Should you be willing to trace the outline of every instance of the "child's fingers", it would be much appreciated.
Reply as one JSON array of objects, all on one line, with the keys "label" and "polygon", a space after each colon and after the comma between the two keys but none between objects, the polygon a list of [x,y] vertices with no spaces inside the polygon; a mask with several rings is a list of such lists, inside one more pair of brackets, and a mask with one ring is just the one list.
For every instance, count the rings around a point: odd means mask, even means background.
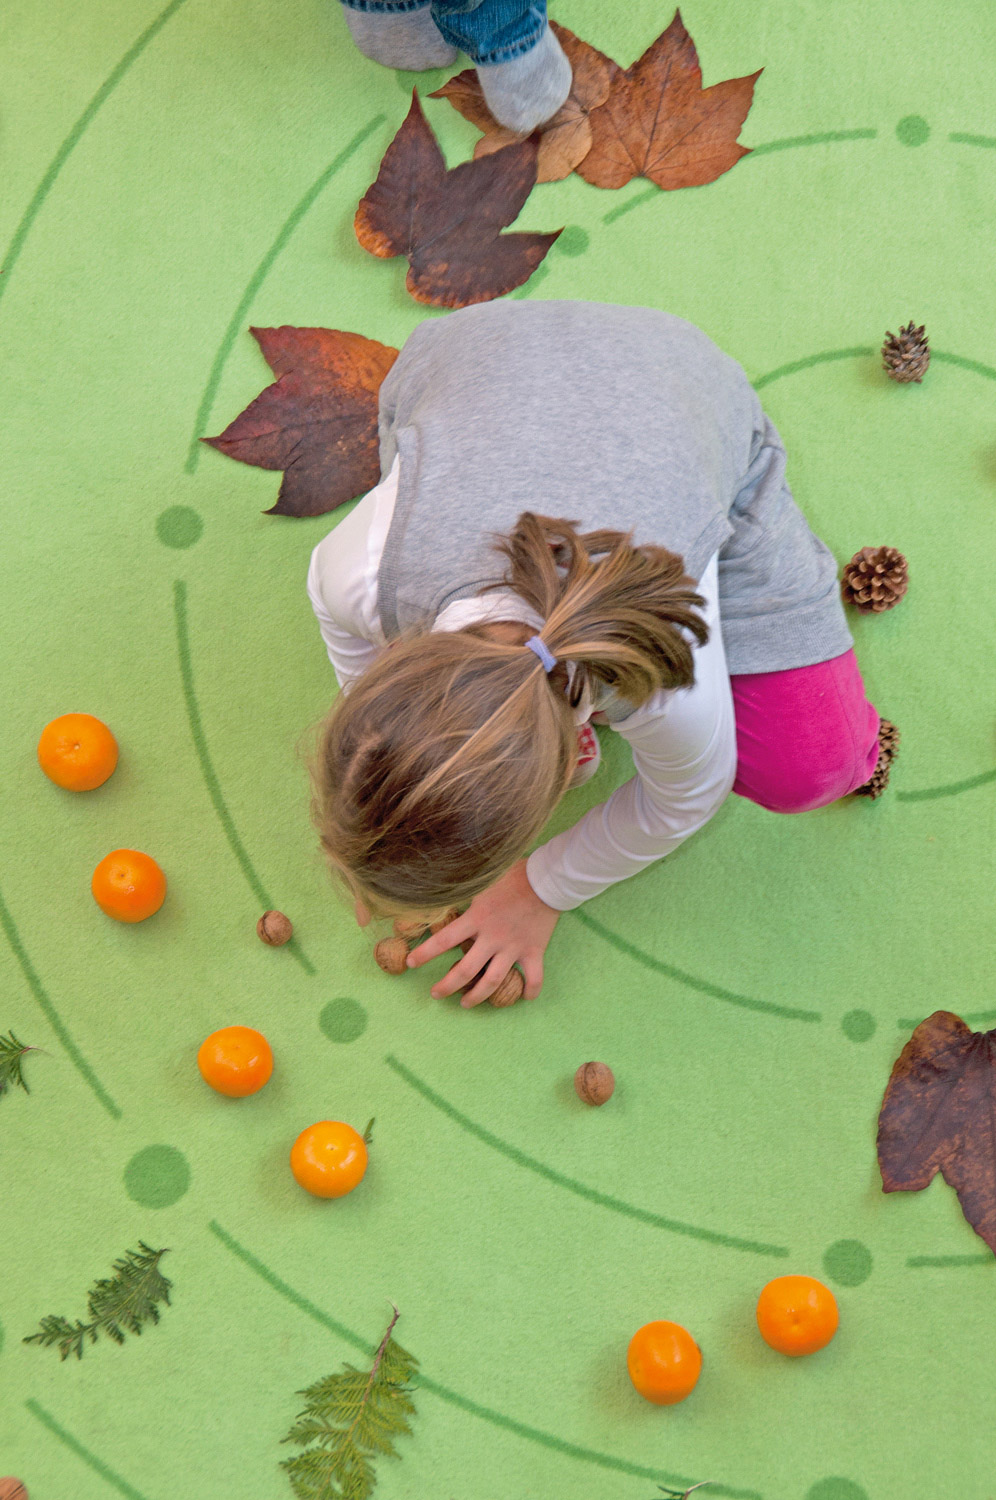
[{"label": "child's fingers", "polygon": [[371,918],[371,913],[361,900],[356,900],[354,904],[354,912],[356,921],[361,928],[369,925]]},{"label": "child's fingers", "polygon": [[542,956],[530,956],[521,958],[520,963],[525,983],[524,992],[524,998],[530,1000],[537,998],[542,987],[544,972]]},{"label": "child's fingers", "polygon": [[476,936],[475,925],[464,915],[455,920],[417,945],[408,955],[407,964],[408,968],[417,968],[457,946],[465,939]]},{"label": "child's fingers", "polygon": [[433,985],[430,992],[433,998],[442,999],[471,984],[481,976],[482,972],[493,958],[493,952],[483,948],[478,944],[471,944],[467,949],[462,959],[455,964],[444,977]]},{"label": "child's fingers", "polygon": [[479,975],[478,980],[461,999],[461,1008],[471,1008],[485,1001],[492,995],[511,968],[511,960],[501,955],[495,955],[482,974]]}]

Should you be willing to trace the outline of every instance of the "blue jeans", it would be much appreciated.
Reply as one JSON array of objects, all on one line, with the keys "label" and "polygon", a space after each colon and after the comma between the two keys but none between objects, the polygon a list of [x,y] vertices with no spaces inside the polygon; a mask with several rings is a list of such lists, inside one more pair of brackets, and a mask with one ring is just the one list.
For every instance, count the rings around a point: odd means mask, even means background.
[{"label": "blue jeans", "polygon": [[[468,56],[475,64],[490,65],[501,63],[531,50],[541,38],[547,25],[546,0],[429,0],[433,21],[445,40]],[[341,0],[351,9],[374,14],[397,14],[424,8],[427,0]]]}]

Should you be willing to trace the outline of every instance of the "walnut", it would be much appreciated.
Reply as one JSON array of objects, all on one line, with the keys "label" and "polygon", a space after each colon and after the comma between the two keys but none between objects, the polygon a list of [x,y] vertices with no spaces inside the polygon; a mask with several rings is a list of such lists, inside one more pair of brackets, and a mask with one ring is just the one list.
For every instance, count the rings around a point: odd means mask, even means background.
[{"label": "walnut", "polygon": [[267,910],[258,920],[256,929],[259,937],[266,944],[272,946],[281,946],[289,941],[293,933],[293,925],[287,916],[277,910]]},{"label": "walnut", "polygon": [[593,1106],[600,1106],[610,1098],[615,1089],[615,1080],[611,1069],[604,1062],[590,1061],[583,1064],[577,1069],[574,1079],[575,1091],[583,1102]]},{"label": "walnut", "polygon": [[393,936],[380,940],[374,948],[374,957],[381,969],[390,974],[397,976],[405,973],[407,967],[408,943],[404,937]]},{"label": "walnut", "polygon": [[515,1004],[522,996],[524,992],[524,980],[518,969],[513,968],[507,973],[489,999],[489,1003],[496,1008],[504,1008]]}]

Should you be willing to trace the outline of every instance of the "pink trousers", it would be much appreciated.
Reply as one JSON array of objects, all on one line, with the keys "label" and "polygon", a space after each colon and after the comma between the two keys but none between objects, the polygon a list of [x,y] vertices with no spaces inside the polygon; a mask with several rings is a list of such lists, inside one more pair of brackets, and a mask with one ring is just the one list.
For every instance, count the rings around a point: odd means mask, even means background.
[{"label": "pink trousers", "polygon": [[795,813],[822,807],[854,791],[870,779],[878,759],[879,714],[867,700],[854,652],[850,651],[827,662],[796,669],[731,676],[735,712],[738,764],[733,791],[774,812]]}]

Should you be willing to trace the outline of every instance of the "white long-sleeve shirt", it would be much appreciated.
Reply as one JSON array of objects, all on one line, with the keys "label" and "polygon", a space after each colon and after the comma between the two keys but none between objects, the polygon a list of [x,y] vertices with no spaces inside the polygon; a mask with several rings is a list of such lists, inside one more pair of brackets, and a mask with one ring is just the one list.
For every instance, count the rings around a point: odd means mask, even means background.
[{"label": "white long-sleeve shirt", "polygon": [[[695,648],[695,682],[687,689],[657,692],[634,713],[610,726],[631,745],[636,775],[571,827],[534,851],[527,861],[527,878],[539,898],[558,911],[571,909],[668,854],[712,817],[731,790],[737,769],[733,704],[719,618],[717,556],[712,556],[697,586],[710,634],[707,644]],[[307,580],[308,594],[340,686],[346,691],[386,645],[377,602],[378,572],[397,496],[398,462],[389,473],[313,550]],[[496,592],[450,604],[436,617],[432,630],[455,630],[484,619],[520,619],[539,632],[544,621],[518,595]],[[579,706],[579,723],[589,716],[591,704]]]}]

